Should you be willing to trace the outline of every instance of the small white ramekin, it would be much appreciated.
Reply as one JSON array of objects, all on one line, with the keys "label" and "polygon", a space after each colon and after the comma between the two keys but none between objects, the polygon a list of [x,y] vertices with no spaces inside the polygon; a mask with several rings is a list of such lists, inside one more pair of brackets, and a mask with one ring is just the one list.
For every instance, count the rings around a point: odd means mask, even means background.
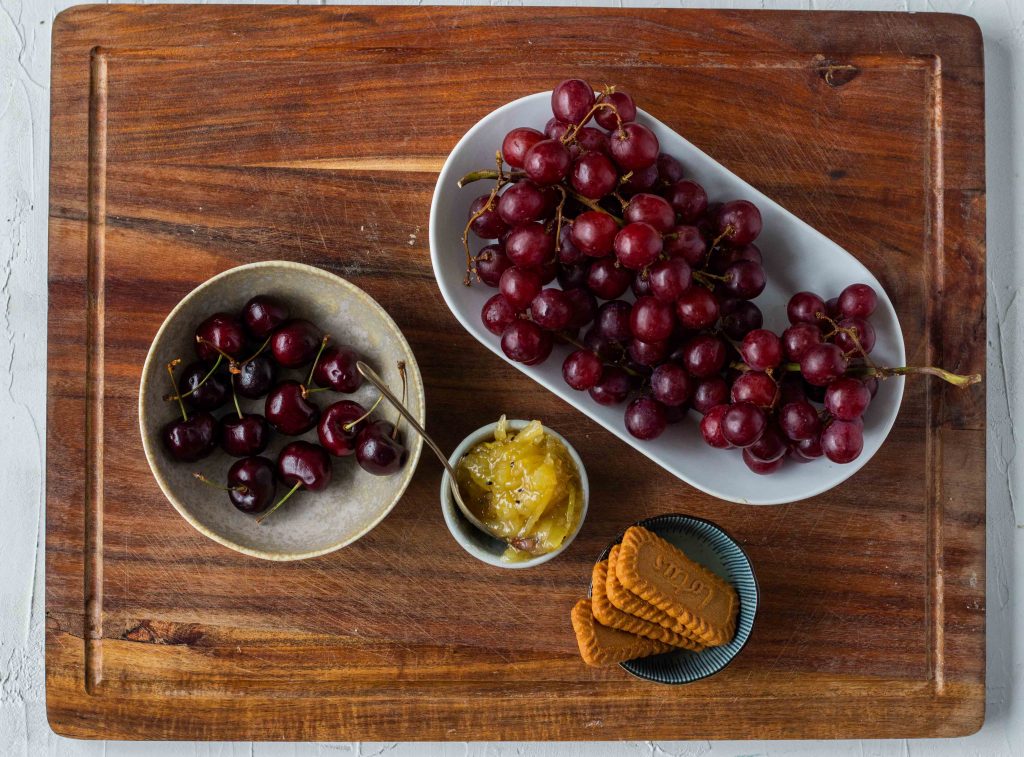
[{"label": "small white ramekin", "polygon": [[[441,483],[440,496],[443,515],[448,528],[454,538],[464,550],[482,562],[504,569],[522,569],[536,566],[553,559],[565,550],[577,535],[587,515],[589,500],[589,482],[585,468],[577,452],[564,437],[545,426],[545,431],[564,445],[579,474],[582,492],[582,505],[577,524],[558,548],[549,553],[526,560],[513,562],[501,560],[508,545],[480,530],[466,519],[455,502],[450,487],[450,475],[445,471]],[[453,467],[473,446],[486,441],[493,441],[497,422],[484,426],[469,434],[455,450],[449,459]],[[529,421],[508,419],[508,430],[517,432],[528,425]]]}]

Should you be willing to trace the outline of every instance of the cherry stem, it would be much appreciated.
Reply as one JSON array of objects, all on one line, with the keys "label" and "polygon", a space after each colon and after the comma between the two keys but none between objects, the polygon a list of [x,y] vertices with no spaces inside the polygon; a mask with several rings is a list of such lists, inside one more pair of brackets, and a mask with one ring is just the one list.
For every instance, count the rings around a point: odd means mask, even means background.
[{"label": "cherry stem", "polygon": [[[404,408],[407,404],[407,396],[408,390],[406,370],[406,362],[401,360],[398,363],[398,370],[400,374],[402,385],[402,405]],[[391,436],[392,440],[397,439],[399,426],[404,416],[402,412],[399,411],[393,428],[393,432]]]},{"label": "cherry stem", "polygon": [[346,431],[351,431],[355,426],[368,418],[372,414],[383,399],[383,394],[381,394],[367,412],[362,416],[343,425],[342,428]]},{"label": "cherry stem", "polygon": [[197,335],[196,338],[197,343],[206,345],[214,350],[222,357],[227,359],[230,373],[240,373],[237,361],[233,357],[222,350],[210,341],[201,336]]},{"label": "cherry stem", "polygon": [[243,419],[243,415],[239,405],[236,389],[235,387],[234,374],[230,374],[231,387],[232,391],[232,397],[234,406],[239,419]]},{"label": "cherry stem", "polygon": [[189,420],[185,406],[178,390],[177,383],[174,374],[174,368],[181,363],[181,358],[176,358],[168,363],[166,367],[171,381],[173,393],[177,399],[183,419],[186,423]]},{"label": "cherry stem", "polygon": [[302,396],[305,398],[309,395],[315,393],[326,391],[330,388],[328,387],[322,387],[308,388],[305,386],[303,386]]},{"label": "cherry stem", "polygon": [[219,366],[223,359],[223,357],[219,354],[217,359],[213,366],[193,388],[179,397],[178,393],[165,395],[164,399],[167,401],[171,401],[186,398],[190,396],[210,378]]},{"label": "cherry stem", "polygon": [[193,472],[193,477],[203,483],[214,488],[229,492],[233,491],[244,494],[248,492],[248,488],[244,485],[240,484],[233,487],[228,487],[210,480],[206,476],[199,472]]},{"label": "cherry stem", "polygon": [[306,386],[312,383],[313,377],[319,360],[330,338],[330,334],[325,334],[322,339],[320,347],[313,362],[309,375],[306,382]]},{"label": "cherry stem", "polygon": [[302,487],[302,482],[300,481],[295,484],[290,491],[286,494],[266,512],[256,518],[257,525],[259,525],[287,501],[296,491]]},{"label": "cherry stem", "polygon": [[259,347],[255,353],[243,361],[238,365],[240,373],[240,368],[253,360],[261,354],[269,345],[273,335],[267,337],[263,344]]}]

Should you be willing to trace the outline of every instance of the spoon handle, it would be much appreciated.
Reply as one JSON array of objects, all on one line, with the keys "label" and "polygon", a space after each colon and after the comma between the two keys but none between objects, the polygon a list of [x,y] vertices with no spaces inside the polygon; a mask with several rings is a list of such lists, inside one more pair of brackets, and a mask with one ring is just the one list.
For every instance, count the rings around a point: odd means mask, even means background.
[{"label": "spoon handle", "polygon": [[391,391],[375,371],[368,364],[357,360],[356,369],[381,392],[395,408],[416,431],[432,450],[447,470],[453,483],[456,479],[456,473],[448,458],[413,415]]}]

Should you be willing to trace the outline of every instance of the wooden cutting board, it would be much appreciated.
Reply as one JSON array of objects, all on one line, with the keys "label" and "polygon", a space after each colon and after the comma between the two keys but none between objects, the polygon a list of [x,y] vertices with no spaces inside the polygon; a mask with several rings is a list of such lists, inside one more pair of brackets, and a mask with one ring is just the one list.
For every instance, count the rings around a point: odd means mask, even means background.
[{"label": "wooden cutting board", "polygon": [[[54,730],[76,737],[143,739],[665,739],[955,736],[974,731],[983,723],[985,640],[985,386],[961,392],[926,380],[909,381],[899,420],[883,450],[849,481],[825,495],[795,505],[761,508],[724,503],[691,489],[490,354],[459,327],[433,281],[427,249],[427,208],[441,162],[464,131],[494,107],[573,75],[626,87],[648,111],[855,254],[878,275],[897,305],[911,362],[969,372],[985,370],[985,227],[982,40],[974,21],[949,15],[474,8],[90,7],[62,12],[54,26],[50,211],[46,701]],[[500,413],[541,418],[571,439],[591,473],[593,500],[581,535],[561,558],[531,571],[503,571],[479,563],[460,550],[444,527],[438,504],[440,466],[424,458],[409,492],[385,521],[355,545],[322,558],[279,565],[235,554],[196,533],[161,496],[142,455],[136,416],[138,382],[145,352],[163,318],[183,295],[210,276],[238,264],[274,257],[302,261],[348,277],[380,301],[407,333],[427,386],[428,425],[446,448]],[[741,540],[755,563],[763,598],[751,643],[724,673],[688,686],[664,688],[580,663],[567,615],[586,588],[593,559],[625,524],[674,510],[711,518]]]}]

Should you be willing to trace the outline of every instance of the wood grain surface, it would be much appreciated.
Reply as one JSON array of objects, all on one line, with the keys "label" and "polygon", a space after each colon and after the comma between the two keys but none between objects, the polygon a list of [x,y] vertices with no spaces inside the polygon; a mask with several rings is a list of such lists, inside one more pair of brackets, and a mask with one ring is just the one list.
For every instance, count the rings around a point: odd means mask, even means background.
[{"label": "wood grain surface", "polygon": [[[961,735],[978,729],[984,717],[985,385],[962,391],[910,380],[897,424],[883,449],[864,469],[833,491],[800,504],[759,509],[724,503],[691,489],[499,360],[457,326],[432,279],[426,223],[435,174],[461,134],[492,108],[573,75],[628,88],[648,111],[855,254],[878,276],[898,307],[910,362],[980,373],[985,365],[985,229],[982,42],[973,20],[938,14],[720,12],[653,10],[454,8],[141,7],[89,6],[62,13],[54,26],[50,210],[46,702],[56,732],[85,738],[353,740],[486,739],[862,738]],[[588,519],[573,546],[557,560],[530,571],[504,571],[481,564],[461,551],[445,529],[438,503],[440,467],[424,459],[406,496],[384,522],[356,544],[323,558],[278,565],[238,555],[197,534],[163,499],[145,464],[136,423],[137,388],[144,355],[161,321],[182,296],[211,275],[243,262],[289,258],[334,271],[369,291],[401,325],[418,358],[427,388],[428,426],[446,448],[500,413],[541,418],[573,442],[589,470],[593,495]],[[743,543],[755,564],[763,599],[751,642],[727,671],[686,687],[661,687],[580,663],[568,619],[598,553],[630,521],[664,512],[685,512],[715,520]]]}]

